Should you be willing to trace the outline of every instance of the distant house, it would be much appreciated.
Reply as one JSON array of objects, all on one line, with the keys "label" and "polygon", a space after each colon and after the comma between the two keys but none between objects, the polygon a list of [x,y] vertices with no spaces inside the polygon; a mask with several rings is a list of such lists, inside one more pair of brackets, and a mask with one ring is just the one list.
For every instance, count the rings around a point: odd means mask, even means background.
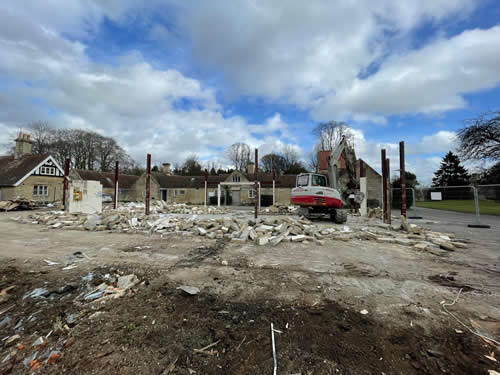
[{"label": "distant house", "polygon": [[34,200],[41,203],[46,203],[58,201],[62,200],[63,182],[64,172],[53,157],[48,154],[38,155],[31,154],[32,144],[29,134],[20,133],[15,141],[16,143],[14,155],[0,156],[0,200],[8,200],[18,198],[22,198]]},{"label": "distant house", "polygon": [[[70,172],[69,176],[71,180],[88,180],[100,182],[103,188],[103,194],[112,197],[114,196],[114,172],[103,172],[86,170],[72,169]],[[134,201],[141,200],[137,193],[135,184],[136,184],[140,177],[135,175],[119,174],[118,183],[119,201]]]}]

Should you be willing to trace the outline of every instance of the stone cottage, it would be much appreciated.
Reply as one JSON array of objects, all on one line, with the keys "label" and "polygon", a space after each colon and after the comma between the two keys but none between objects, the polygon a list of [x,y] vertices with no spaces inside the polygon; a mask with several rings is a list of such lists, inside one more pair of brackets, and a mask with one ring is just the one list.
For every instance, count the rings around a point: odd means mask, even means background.
[{"label": "stone cottage", "polygon": [[0,200],[8,200],[18,198],[30,199],[42,203],[49,203],[63,200],[62,199],[64,171],[50,154],[32,155],[32,142],[29,134],[20,133],[15,141],[15,146],[14,155],[0,156]]}]

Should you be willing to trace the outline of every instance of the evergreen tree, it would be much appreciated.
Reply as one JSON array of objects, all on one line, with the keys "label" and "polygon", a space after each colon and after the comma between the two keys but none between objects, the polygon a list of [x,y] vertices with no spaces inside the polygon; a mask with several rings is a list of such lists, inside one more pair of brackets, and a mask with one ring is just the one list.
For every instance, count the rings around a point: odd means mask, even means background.
[{"label": "evergreen tree", "polygon": [[468,185],[470,176],[468,174],[465,168],[460,164],[460,160],[458,156],[454,154],[450,150],[445,156],[442,161],[439,169],[434,173],[434,177],[432,181],[433,186],[455,186]]}]

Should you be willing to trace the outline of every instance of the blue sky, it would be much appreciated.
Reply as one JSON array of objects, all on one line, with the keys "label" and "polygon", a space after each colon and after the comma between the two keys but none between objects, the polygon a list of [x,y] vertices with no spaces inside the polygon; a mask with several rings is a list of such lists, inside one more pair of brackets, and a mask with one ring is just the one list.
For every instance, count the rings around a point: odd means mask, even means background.
[{"label": "blue sky", "polygon": [[357,155],[378,168],[380,148],[385,147],[394,163],[398,162],[397,143],[406,141],[408,167],[424,183],[428,183],[442,156],[455,146],[454,136],[463,121],[485,111],[499,109],[500,87],[500,4],[493,0],[452,0],[308,1],[220,1],[138,0],[78,1],[49,0],[45,2],[4,0],[0,5],[0,141],[4,152],[10,135],[32,121],[43,120],[57,127],[87,128],[116,138],[136,160],[142,161],[148,151],[156,162],[180,163],[193,152],[205,161],[211,160],[222,166],[230,165],[224,150],[234,142],[244,142],[259,148],[260,156],[290,144],[308,162],[315,143],[312,130],[318,122],[334,120],[347,122],[352,127]]}]

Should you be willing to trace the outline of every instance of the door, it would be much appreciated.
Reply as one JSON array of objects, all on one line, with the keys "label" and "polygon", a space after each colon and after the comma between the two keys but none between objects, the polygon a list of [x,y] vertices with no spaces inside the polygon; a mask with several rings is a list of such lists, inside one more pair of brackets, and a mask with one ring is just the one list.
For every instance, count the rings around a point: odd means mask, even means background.
[{"label": "door", "polygon": [[237,191],[232,191],[232,205],[240,205],[240,192],[239,190]]},{"label": "door", "polygon": [[163,201],[167,201],[167,189],[161,189],[161,198]]}]

